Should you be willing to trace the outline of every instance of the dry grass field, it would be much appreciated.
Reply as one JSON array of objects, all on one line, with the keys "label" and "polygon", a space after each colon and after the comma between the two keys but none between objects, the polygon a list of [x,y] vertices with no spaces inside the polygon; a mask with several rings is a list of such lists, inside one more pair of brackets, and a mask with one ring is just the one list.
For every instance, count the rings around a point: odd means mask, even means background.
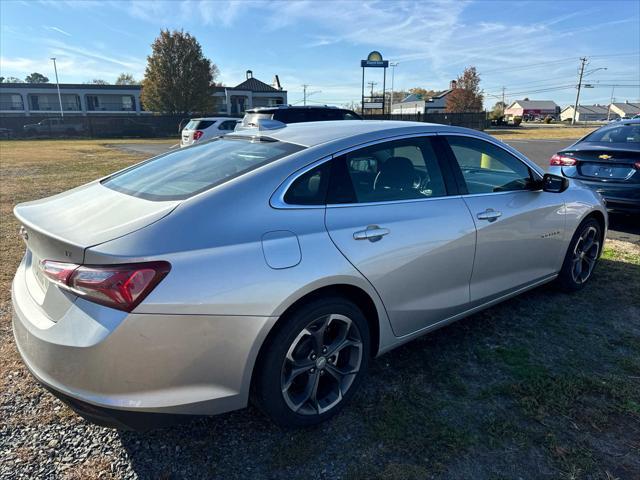
[{"label": "dry grass field", "polygon": [[142,479],[231,478],[456,479],[640,479],[640,247],[630,243],[609,241],[590,285],[574,295],[561,294],[550,284],[442,329],[373,361],[366,386],[347,409],[329,424],[305,431],[284,431],[270,424],[253,408],[165,430],[143,433],[111,431],[85,423],[35,383],[19,360],[11,335],[9,284],[25,248],[17,235],[18,225],[10,212],[16,203],[57,193],[143,159],[106,146],[108,141],[76,140],[68,141],[0,141],[0,413],[0,478],[138,478]]}]

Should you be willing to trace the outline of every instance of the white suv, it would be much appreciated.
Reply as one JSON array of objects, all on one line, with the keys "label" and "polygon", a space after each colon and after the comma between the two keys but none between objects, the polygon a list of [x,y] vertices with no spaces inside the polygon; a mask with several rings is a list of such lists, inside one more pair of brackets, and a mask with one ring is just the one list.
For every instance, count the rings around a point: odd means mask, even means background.
[{"label": "white suv", "polygon": [[236,125],[241,120],[225,117],[205,117],[199,118],[191,119],[182,131],[180,147],[184,147],[189,146],[197,142],[201,141],[225,134],[233,131]]}]

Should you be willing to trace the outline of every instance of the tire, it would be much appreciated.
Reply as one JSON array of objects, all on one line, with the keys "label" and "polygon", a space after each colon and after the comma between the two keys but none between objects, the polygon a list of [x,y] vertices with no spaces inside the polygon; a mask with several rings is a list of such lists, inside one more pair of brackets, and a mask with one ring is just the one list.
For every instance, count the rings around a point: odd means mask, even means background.
[{"label": "tire", "polygon": [[567,292],[573,292],[582,289],[591,277],[601,253],[603,240],[602,229],[598,221],[593,218],[587,218],[578,227],[573,236],[566,254],[557,282],[562,289]]},{"label": "tire", "polygon": [[369,363],[370,339],[368,324],[361,310],[349,300],[339,297],[319,298],[303,305],[282,320],[268,341],[259,358],[252,391],[252,402],[277,424],[284,427],[303,427],[315,425],[328,420],[340,411],[357,389],[365,374]]}]

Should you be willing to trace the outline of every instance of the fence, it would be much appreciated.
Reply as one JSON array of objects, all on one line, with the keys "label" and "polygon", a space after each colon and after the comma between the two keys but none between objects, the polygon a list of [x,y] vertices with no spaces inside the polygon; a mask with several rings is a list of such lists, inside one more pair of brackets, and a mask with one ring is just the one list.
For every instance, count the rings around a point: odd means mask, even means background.
[{"label": "fence", "polygon": [[91,116],[67,115],[63,118],[59,116],[37,115],[0,115],[0,138],[66,138],[73,137],[96,138],[123,138],[178,137],[181,129],[188,122],[189,117],[177,115],[161,115],[149,114],[138,115],[121,114],[117,115],[95,115]]},{"label": "fence", "polygon": [[[135,114],[103,115],[78,115],[68,114],[64,117],[47,115],[28,115],[5,114],[0,117],[0,138],[64,138],[73,137],[96,138],[128,138],[163,137],[177,137],[189,118],[178,115]],[[488,128],[490,123],[485,112],[463,113],[394,114],[382,114],[366,115],[366,119],[400,120],[425,122],[460,126],[480,130]]]},{"label": "fence", "polygon": [[433,123],[459,126],[479,130],[483,130],[490,127],[490,121],[486,112],[465,112],[463,113],[435,113],[395,114],[381,114],[365,115],[365,119],[394,120],[411,121]]}]

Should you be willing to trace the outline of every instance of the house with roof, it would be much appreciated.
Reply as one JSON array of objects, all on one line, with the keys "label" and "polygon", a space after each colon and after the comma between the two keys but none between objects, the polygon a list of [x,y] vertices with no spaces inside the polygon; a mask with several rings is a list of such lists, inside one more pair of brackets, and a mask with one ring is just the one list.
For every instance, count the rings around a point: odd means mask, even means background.
[{"label": "house with roof", "polygon": [[632,103],[627,101],[622,103],[615,102],[611,104],[611,111],[616,114],[623,118],[631,118],[636,115],[640,115],[640,103]]},{"label": "house with roof", "polygon": [[456,82],[452,81],[449,89],[441,91],[427,98],[422,98],[422,95],[414,94],[409,95],[399,102],[391,105],[391,114],[413,114],[436,113],[441,113],[445,111],[446,105],[446,98],[456,87]]},{"label": "house with roof", "polygon": [[[575,120],[578,122],[599,121],[609,119],[614,119],[619,117],[619,115],[610,110],[608,105],[593,104],[595,105],[579,105],[575,115]],[[571,121],[574,114],[574,106],[570,105],[563,109],[560,114],[560,119],[563,121]]]},{"label": "house with roof", "polygon": [[560,112],[560,108],[554,101],[546,100],[533,100],[525,99],[523,100],[517,100],[513,102],[505,110],[504,114],[506,120],[511,120],[515,117],[520,117],[525,121],[537,118],[543,118],[549,116],[556,118]]},{"label": "house with roof", "polygon": [[274,79],[271,85],[254,78],[252,70],[247,70],[245,80],[234,87],[229,87],[219,86],[213,87],[214,109],[216,114],[229,115],[238,115],[244,113],[245,110],[257,107],[266,107],[287,104],[287,92],[281,87],[278,75],[275,75]]}]

